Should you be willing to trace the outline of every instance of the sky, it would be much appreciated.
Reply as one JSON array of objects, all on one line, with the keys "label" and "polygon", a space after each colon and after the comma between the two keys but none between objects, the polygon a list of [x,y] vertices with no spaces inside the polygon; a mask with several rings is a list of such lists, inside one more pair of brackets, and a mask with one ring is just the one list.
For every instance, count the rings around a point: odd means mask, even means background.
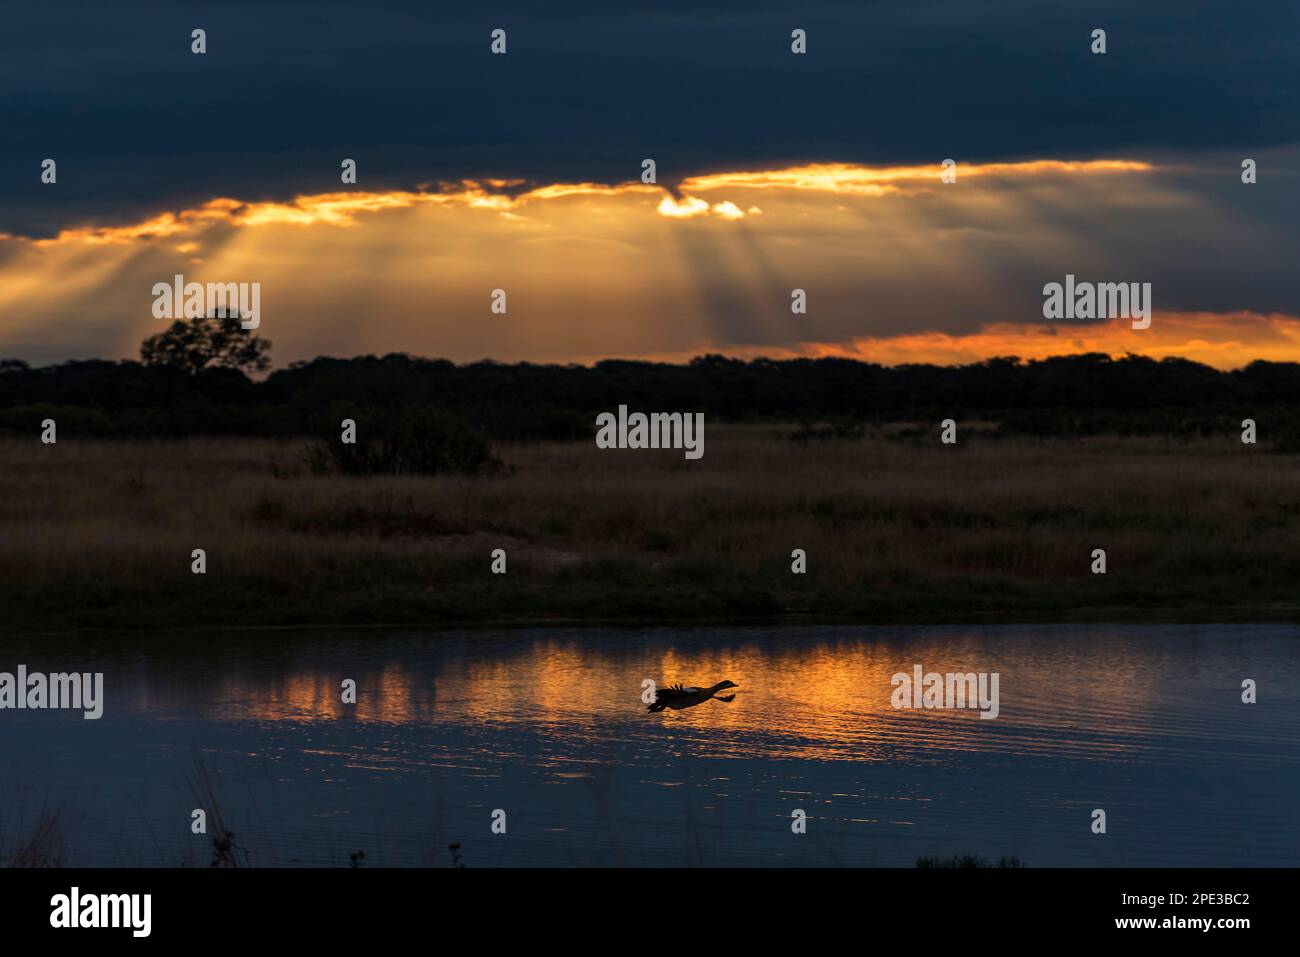
[{"label": "sky", "polygon": [[[0,12],[0,351],[39,364],[86,357],[126,358],[169,321],[153,315],[155,282],[260,282],[261,327],[277,367],[312,356],[399,352],[464,360],[586,362],[611,357],[683,360],[708,351],[744,356],[849,355],[880,362],[960,362],[1092,351],[1184,356],[1229,369],[1256,359],[1300,360],[1300,290],[1294,280],[1300,207],[1300,7],[1287,3],[929,3],[580,3],[508,4],[224,2],[12,5]],[[1136,331],[1126,319],[1045,321],[1043,286],[1070,275],[1081,281],[1151,283],[1152,326]],[[357,183],[340,182],[343,159],[357,161]],[[207,53],[191,53],[193,29],[206,30]],[[807,53],[791,52],[793,29],[806,30]],[[1258,182],[1242,183],[1244,158],[1256,160]],[[56,183],[41,182],[43,159],[57,161]],[[495,28],[506,30],[506,54],[490,51]],[[641,182],[643,159],[655,160],[657,183]],[[805,291],[807,313],[791,312],[792,290]],[[1106,30],[1106,53],[1091,53],[1095,28]],[[505,315],[491,311],[494,289],[506,291]],[[956,182],[943,182],[941,161],[955,159]]]}]

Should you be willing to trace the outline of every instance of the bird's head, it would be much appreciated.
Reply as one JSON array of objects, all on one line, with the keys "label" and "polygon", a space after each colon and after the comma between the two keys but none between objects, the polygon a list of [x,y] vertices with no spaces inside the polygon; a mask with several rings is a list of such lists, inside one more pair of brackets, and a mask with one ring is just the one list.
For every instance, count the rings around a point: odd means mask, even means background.
[{"label": "bird's head", "polygon": [[729,688],[738,687],[737,684],[729,680],[724,680],[718,685],[719,689],[725,689]]}]

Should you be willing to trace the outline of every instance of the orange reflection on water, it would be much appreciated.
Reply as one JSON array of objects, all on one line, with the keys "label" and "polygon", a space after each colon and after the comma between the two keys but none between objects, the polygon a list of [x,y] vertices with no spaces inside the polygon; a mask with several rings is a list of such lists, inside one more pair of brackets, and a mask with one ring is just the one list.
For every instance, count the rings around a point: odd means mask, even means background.
[{"label": "orange reflection on water", "polygon": [[[386,664],[377,671],[354,670],[350,673],[297,668],[287,674],[268,677],[260,673],[250,674],[242,672],[223,677],[217,694],[217,717],[226,720],[290,721],[303,722],[334,720],[345,717],[361,722],[410,723],[431,720],[434,715],[434,701],[427,688],[401,664]],[[344,705],[342,681],[349,677],[356,681],[356,703]]]},{"label": "orange reflection on water", "polygon": [[[526,642],[470,646],[428,662],[355,669],[357,704],[341,704],[339,671],[298,667],[283,678],[244,672],[223,677],[218,697],[221,717],[265,721],[330,721],[344,718],[364,723],[507,726],[555,741],[560,749],[579,754],[585,742],[657,735],[669,754],[688,751],[694,755],[868,761],[950,761],[952,752],[995,752],[1112,758],[1146,747],[1152,732],[1187,723],[1188,717],[1152,707],[1152,686],[1159,664],[1130,649],[1120,661],[1098,661],[1078,642],[1007,644],[959,633],[904,641],[880,639],[788,642],[747,638],[732,643],[654,642],[541,638]],[[998,719],[980,720],[978,709],[894,709],[892,676],[920,664],[926,672],[1000,672]],[[738,683],[733,703],[711,700],[690,709],[648,715],[642,697],[642,681],[703,687],[725,679]]]}]

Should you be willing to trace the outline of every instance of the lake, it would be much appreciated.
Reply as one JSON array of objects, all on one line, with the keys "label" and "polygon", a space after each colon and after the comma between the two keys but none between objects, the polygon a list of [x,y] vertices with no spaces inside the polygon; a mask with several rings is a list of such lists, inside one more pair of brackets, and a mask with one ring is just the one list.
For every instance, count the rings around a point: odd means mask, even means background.
[{"label": "lake", "polygon": [[[1014,856],[1030,866],[1300,866],[1300,628],[1292,625],[1208,626],[1034,625],[1003,627],[827,627],[485,630],[472,632],[274,631],[0,640],[0,670],[104,672],[104,715],[95,722],[68,711],[0,710],[0,859],[13,856],[45,820],[52,859],[70,865],[209,866],[217,809],[241,865],[347,867],[357,851],[363,866],[699,865],[914,866],[919,857]],[[989,721],[970,709],[894,709],[891,675],[924,671],[999,673],[999,714]],[[643,680],[694,685],[736,681],[735,700],[649,715],[642,699]],[[209,810],[207,835],[190,833],[194,808]],[[1242,703],[1242,680],[1257,682],[1258,703]],[[340,685],[355,679],[357,704],[342,704]],[[1105,810],[1106,834],[1092,833],[1093,809]],[[495,811],[504,812],[505,834],[492,831]],[[806,818],[804,834],[791,829],[797,810]]]}]

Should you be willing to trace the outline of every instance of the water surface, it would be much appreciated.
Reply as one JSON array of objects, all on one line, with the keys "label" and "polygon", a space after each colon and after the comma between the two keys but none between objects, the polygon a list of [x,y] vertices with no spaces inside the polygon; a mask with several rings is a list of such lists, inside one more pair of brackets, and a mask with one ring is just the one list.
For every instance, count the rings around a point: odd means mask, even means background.
[{"label": "water surface", "polygon": [[[914,865],[919,856],[1013,855],[1033,866],[1300,866],[1300,629],[1293,626],[1102,626],[537,630],[460,633],[276,632],[1,642],[0,670],[104,671],[105,717],[87,722],[77,713],[0,711],[0,856],[14,854],[44,814],[56,812],[63,864],[206,867],[213,857],[211,837],[190,833],[191,809],[217,807],[243,864],[346,866],[361,851],[366,865],[450,865],[452,842],[466,865]],[[975,711],[893,709],[890,678],[918,664],[928,671],[1000,673],[1000,715],[983,721]],[[713,701],[687,711],[648,715],[640,695],[643,679],[709,685],[726,677],[740,685],[733,703]],[[1259,683],[1258,704],[1241,703],[1242,679]],[[356,706],[339,701],[344,678],[358,682]],[[1090,831],[1094,808],[1106,810],[1107,834]],[[807,814],[806,834],[790,830],[794,810]],[[506,834],[489,829],[496,809],[505,811]]]}]

